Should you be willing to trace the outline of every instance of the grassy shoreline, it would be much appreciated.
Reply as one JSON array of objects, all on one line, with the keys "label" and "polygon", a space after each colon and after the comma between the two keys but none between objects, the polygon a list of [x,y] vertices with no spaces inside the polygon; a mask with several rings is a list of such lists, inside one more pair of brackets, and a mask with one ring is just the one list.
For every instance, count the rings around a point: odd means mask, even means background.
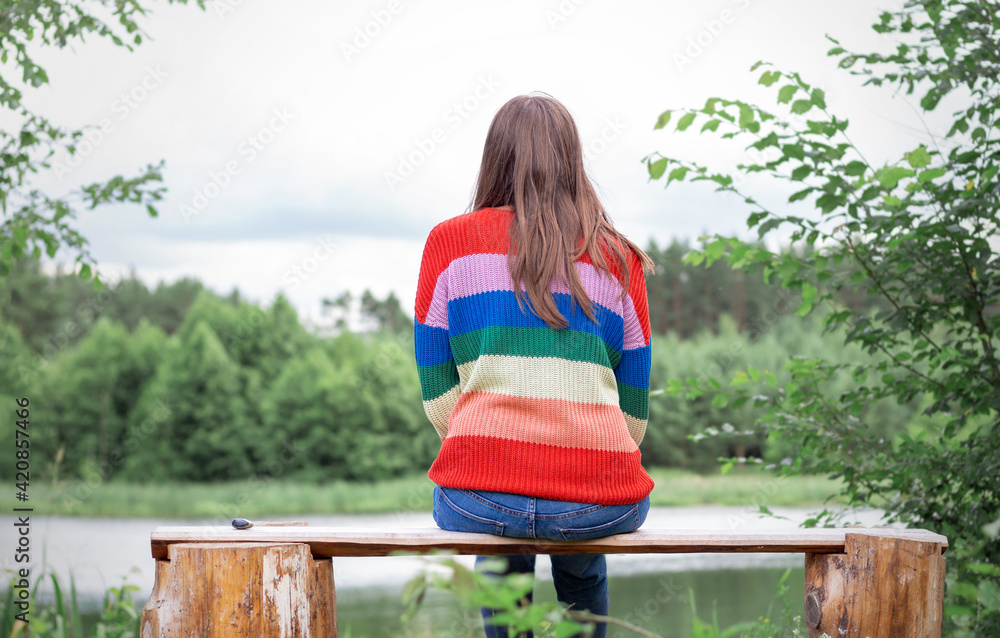
[{"label": "grassy shoreline", "polygon": [[[29,503],[18,503],[9,490],[0,495],[0,507],[9,512],[14,507],[29,505],[39,515],[123,518],[187,518],[229,520],[237,516],[253,518],[315,514],[367,514],[430,511],[433,485],[424,475],[367,484],[336,482],[321,485],[264,478],[208,484],[160,483],[148,484],[64,482],[57,485],[32,483]],[[649,471],[656,485],[651,495],[651,504],[657,506],[724,505],[750,507],[756,511],[760,505],[771,507],[817,505],[839,490],[839,482],[822,477],[803,477],[779,479],[755,468],[735,468],[728,474],[703,476],[689,472],[654,468]]]}]

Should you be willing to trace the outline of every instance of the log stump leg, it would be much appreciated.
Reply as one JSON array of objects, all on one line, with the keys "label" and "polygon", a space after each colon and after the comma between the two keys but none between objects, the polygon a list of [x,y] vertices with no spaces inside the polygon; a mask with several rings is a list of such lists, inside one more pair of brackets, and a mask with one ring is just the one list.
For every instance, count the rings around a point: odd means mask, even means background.
[{"label": "log stump leg", "polygon": [[270,638],[336,638],[336,603],[332,559],[314,559],[307,544],[293,543],[283,544],[247,543],[178,543],[170,546],[167,560],[157,560],[153,591],[142,612],[141,638],[260,636]]},{"label": "log stump leg", "polygon": [[845,554],[807,554],[805,564],[805,615],[809,638],[818,638],[825,633],[832,638],[871,638],[887,636],[902,638],[940,638],[942,629],[943,594],[945,571],[945,560],[940,543],[913,540],[883,532],[869,533],[860,530],[846,535]]},{"label": "log stump leg", "polygon": [[832,638],[841,638],[846,635],[848,617],[844,599],[844,585],[846,554],[805,554],[805,620],[807,625],[809,638],[818,638],[825,633]]}]

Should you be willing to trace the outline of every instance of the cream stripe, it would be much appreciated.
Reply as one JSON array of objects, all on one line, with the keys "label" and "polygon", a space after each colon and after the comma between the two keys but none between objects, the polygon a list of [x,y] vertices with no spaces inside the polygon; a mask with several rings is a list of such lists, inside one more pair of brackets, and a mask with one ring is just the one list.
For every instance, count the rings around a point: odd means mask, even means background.
[{"label": "cream stripe", "polygon": [[443,394],[431,400],[424,401],[423,405],[425,412],[435,428],[442,440],[446,437],[448,429],[449,420],[454,407],[458,401],[461,393],[458,384]]},{"label": "cream stripe", "polygon": [[457,367],[463,392],[488,392],[528,398],[559,399],[580,403],[607,405],[619,405],[617,386],[613,371],[608,367],[593,363],[572,361],[554,357],[523,357],[499,355],[485,355]]},{"label": "cream stripe", "polygon": [[638,419],[624,412],[623,413],[628,429],[630,435],[638,447],[644,436],[647,424],[647,420],[643,419]]}]

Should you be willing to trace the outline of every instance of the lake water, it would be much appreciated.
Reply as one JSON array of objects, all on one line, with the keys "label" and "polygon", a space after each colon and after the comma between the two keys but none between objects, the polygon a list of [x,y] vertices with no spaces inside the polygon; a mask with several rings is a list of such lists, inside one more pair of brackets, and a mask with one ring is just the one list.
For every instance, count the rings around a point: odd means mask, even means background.
[{"label": "lake water", "polygon": [[[791,599],[801,605],[803,555],[799,554],[675,554],[667,555],[608,555],[608,566],[613,614],[668,636],[689,636],[692,594],[702,620],[711,620],[715,601],[720,627],[766,615],[779,577],[789,567],[794,569],[789,581]],[[84,608],[97,609],[104,589],[126,581],[140,587],[139,601],[144,601],[153,586],[154,562],[150,553],[149,534],[158,525],[187,525],[208,524],[197,520],[97,519],[32,516],[31,538],[33,580],[46,565],[68,586],[71,574]],[[413,557],[334,558],[339,624],[343,638],[419,636],[476,636],[480,625],[474,614],[458,608],[452,598],[440,592],[429,595],[420,614],[404,628],[399,620],[401,588],[419,571],[428,567],[425,559]],[[785,519],[761,518],[751,508],[708,506],[677,508],[651,508],[644,527],[663,529],[772,530],[794,528],[813,510],[800,508],[776,508],[774,512]],[[310,525],[376,528],[434,527],[429,511],[367,516],[304,516]],[[14,517],[0,515],[0,567],[13,569]],[[538,556],[536,600],[554,600],[547,556]],[[864,525],[877,525],[880,512],[867,510],[856,517]],[[474,557],[457,557],[471,567]]]}]

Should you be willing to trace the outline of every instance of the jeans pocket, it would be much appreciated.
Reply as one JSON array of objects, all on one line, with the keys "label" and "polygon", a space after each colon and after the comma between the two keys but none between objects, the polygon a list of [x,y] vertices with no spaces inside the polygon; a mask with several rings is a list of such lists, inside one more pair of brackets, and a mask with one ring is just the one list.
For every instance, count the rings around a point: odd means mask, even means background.
[{"label": "jeans pocket", "polygon": [[564,540],[583,540],[623,533],[628,533],[636,530],[640,526],[639,511],[639,504],[630,508],[624,515],[611,521],[592,526],[571,528],[560,528],[559,530]]},{"label": "jeans pocket", "polygon": [[474,514],[459,506],[445,494],[444,490],[439,488],[436,492],[434,515],[435,520],[441,528],[451,531],[492,534],[500,536],[504,536],[505,523]]}]

